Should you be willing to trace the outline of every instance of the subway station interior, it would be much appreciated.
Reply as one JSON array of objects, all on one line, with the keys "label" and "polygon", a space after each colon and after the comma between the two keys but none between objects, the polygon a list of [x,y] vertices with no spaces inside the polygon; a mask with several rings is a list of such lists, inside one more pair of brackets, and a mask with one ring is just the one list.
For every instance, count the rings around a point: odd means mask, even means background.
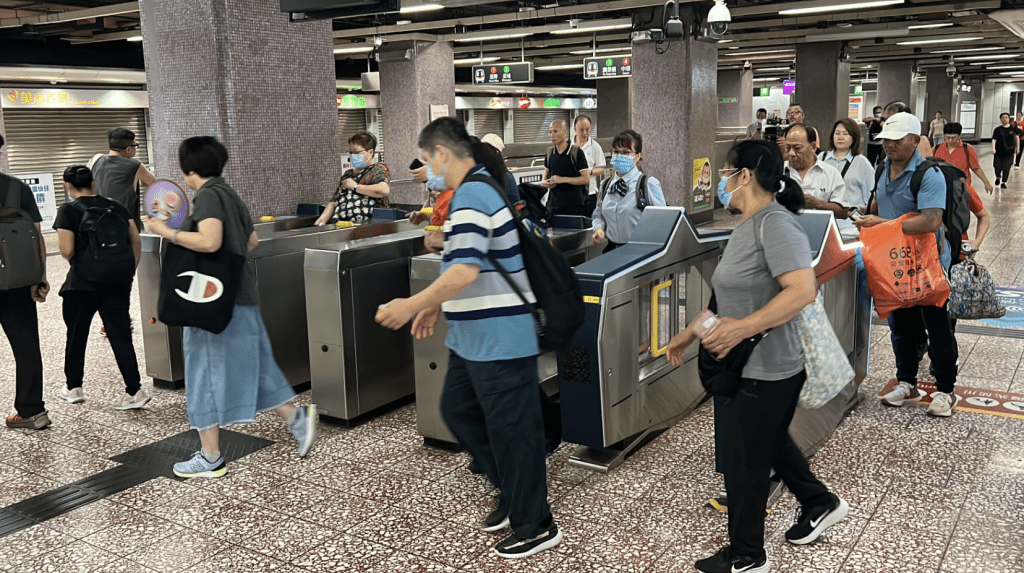
[{"label": "subway station interior", "polygon": [[[1024,175],[1024,0],[75,0],[0,0],[0,172],[26,184],[37,202],[49,295],[36,304],[47,427],[0,428],[0,573],[396,572],[1024,573]],[[675,343],[708,306],[729,257],[730,236],[753,224],[722,192],[753,201],[737,154],[759,139],[791,176],[809,163],[839,175],[837,129],[855,143],[847,152],[882,177],[898,163],[897,142],[920,135],[920,150],[949,159],[961,142],[972,203],[965,260],[985,269],[999,316],[953,321],[955,372],[942,372],[937,339],[918,357],[917,398],[886,400],[901,388],[896,322],[882,317],[870,262],[869,234],[850,221],[882,205],[883,184],[863,202],[821,199],[808,171],[799,176],[808,202],[790,232],[806,234],[820,313],[848,375],[822,403],[789,411],[788,434],[815,476],[841,504],[819,516],[790,491],[791,471],[751,479],[732,467],[745,459],[723,420],[731,401],[707,392],[699,341],[674,354]],[[546,501],[559,538],[513,560],[500,550],[506,536],[530,544],[517,527],[482,528],[519,490],[494,484],[447,422],[457,323],[447,307],[428,338],[378,325],[391,302],[427,296],[450,270],[450,250],[430,247],[431,232],[455,242],[456,226],[425,221],[441,207],[414,165],[438,166],[420,131],[447,116],[499,151],[523,201],[553,202],[555,154],[598,151],[587,160],[599,207],[626,177],[609,166],[632,151],[648,197],[627,240],[612,245],[595,214],[548,214],[540,225],[578,283],[586,317],[565,346],[535,356],[546,437]],[[175,464],[206,451],[187,403],[195,329],[165,323],[161,286],[178,233],[151,226],[156,188],[184,199],[184,213],[197,205],[178,145],[195,136],[215,136],[229,153],[222,177],[247,207],[254,226],[246,265],[273,358],[317,434],[309,455],[297,455],[295,433],[270,410],[219,430],[223,471],[216,477],[182,477]],[[134,156],[158,182],[135,185],[134,213],[144,220],[128,313],[145,405],[118,408],[126,383],[100,316],[89,323],[82,402],[69,395],[68,259],[54,221],[71,200],[66,170],[107,156],[116,127],[134,132]],[[365,217],[320,220],[369,150],[375,165],[387,165],[386,197]],[[763,553],[740,559],[735,485],[763,478],[769,488],[763,520]],[[0,396],[6,408],[22,397],[24,331],[7,317],[0,347]],[[11,190],[0,205],[0,286],[4,271]],[[936,415],[942,384],[950,375],[957,381],[949,409]],[[792,530],[809,520],[814,542],[794,542]],[[915,192],[912,212],[942,212]],[[1001,172],[1006,140],[1016,160]],[[0,319],[13,305],[0,288]],[[231,376],[222,363],[202,376]],[[502,476],[517,463],[495,459]],[[721,570],[705,561],[724,554]]]}]

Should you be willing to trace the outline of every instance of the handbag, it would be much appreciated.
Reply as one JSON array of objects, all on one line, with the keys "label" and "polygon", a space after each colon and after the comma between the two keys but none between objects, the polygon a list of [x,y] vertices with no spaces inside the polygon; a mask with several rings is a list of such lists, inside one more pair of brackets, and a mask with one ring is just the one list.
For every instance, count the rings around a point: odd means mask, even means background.
[{"label": "handbag", "polygon": [[[169,243],[162,259],[161,276],[157,313],[158,319],[168,326],[195,327],[217,334],[224,332],[231,320],[242,278],[242,270],[247,261],[247,257],[229,252],[225,243],[215,253],[202,253]],[[218,194],[220,200],[225,207],[225,213],[231,213],[224,198]]]},{"label": "handbag", "polygon": [[[742,378],[742,372],[752,353],[757,344],[767,335],[767,331],[741,341],[729,351],[725,358],[720,360],[708,351],[703,345],[699,345],[698,352],[698,374],[705,391],[710,395],[725,398],[733,398]],[[709,311],[717,314],[717,300],[713,291],[708,306]]]},{"label": "handbag", "polygon": [[966,319],[970,320],[1003,317],[1006,313],[1006,309],[998,299],[995,285],[988,271],[979,263],[974,260],[972,252],[965,260],[953,266],[950,271],[950,286],[951,290],[948,303],[950,318],[955,319]]}]

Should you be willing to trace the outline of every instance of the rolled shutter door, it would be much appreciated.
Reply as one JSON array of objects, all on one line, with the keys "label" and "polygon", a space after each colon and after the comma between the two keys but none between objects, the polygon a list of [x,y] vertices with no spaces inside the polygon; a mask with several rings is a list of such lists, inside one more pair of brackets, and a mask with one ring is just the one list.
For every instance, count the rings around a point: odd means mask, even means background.
[{"label": "rolled shutter door", "polygon": [[361,109],[353,110],[339,109],[339,135],[343,153],[347,153],[347,147],[349,138],[359,131],[366,129],[366,122],[365,111]]},{"label": "rolled shutter door", "polygon": [[489,109],[483,110],[474,110],[474,120],[475,124],[474,133],[478,138],[488,134],[494,134],[500,137],[504,138],[504,111],[500,109],[494,110]]},{"label": "rolled shutter door", "polygon": [[515,143],[549,143],[548,129],[554,120],[562,120],[571,128],[569,121],[569,111],[557,109],[549,110],[539,110],[528,109],[513,111],[514,139]]},{"label": "rolled shutter door", "polygon": [[95,154],[109,152],[107,133],[117,127],[127,128],[136,134],[136,143],[140,144],[136,157],[144,163],[148,163],[148,135],[145,109],[7,109],[3,112],[6,131],[6,146],[9,156],[11,175],[41,173],[53,174],[55,199],[58,206],[65,202],[67,198],[62,184],[64,171],[67,167],[78,164],[85,165]]},{"label": "rolled shutter door", "polygon": [[384,121],[382,110],[378,110],[378,133],[376,135],[378,140],[377,147],[377,151],[381,161],[385,161],[385,152],[384,129],[383,125]]}]

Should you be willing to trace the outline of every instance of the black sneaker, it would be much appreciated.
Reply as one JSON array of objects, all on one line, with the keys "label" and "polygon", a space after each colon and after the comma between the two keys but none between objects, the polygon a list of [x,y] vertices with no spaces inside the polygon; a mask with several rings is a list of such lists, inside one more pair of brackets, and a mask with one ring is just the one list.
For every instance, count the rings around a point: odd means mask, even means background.
[{"label": "black sneaker", "polygon": [[510,525],[508,515],[504,510],[496,509],[481,521],[481,527],[484,532],[492,533],[502,530]]},{"label": "black sneaker", "polygon": [[995,186],[999,186],[1000,184],[1000,179],[997,177],[994,184]]},{"label": "black sneaker", "polygon": [[1003,183],[1000,185],[1001,189],[1007,189],[1007,185],[1004,183]]},{"label": "black sneaker", "polygon": [[803,510],[798,514],[797,523],[786,532],[785,537],[791,543],[798,545],[806,545],[818,539],[827,529],[843,520],[849,512],[849,504],[840,497],[833,495],[834,499],[832,504],[815,507],[808,510]]},{"label": "black sneaker", "polygon": [[509,559],[526,558],[558,545],[562,539],[562,533],[552,521],[550,526],[532,539],[521,539],[514,533],[505,538],[494,547],[494,551],[501,557]]},{"label": "black sneaker", "polygon": [[695,562],[695,568],[702,573],[767,573],[770,569],[770,564],[766,556],[759,559],[734,555],[730,546],[726,546],[710,557]]}]

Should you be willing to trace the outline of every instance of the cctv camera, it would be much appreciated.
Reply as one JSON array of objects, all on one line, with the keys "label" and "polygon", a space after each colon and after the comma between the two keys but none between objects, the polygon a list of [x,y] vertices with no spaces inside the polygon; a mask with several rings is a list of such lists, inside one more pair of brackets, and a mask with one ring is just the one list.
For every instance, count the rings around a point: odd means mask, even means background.
[{"label": "cctv camera", "polygon": [[380,37],[375,37],[373,41],[374,45],[377,49],[381,47],[383,43],[383,39]]},{"label": "cctv camera", "polygon": [[954,64],[949,64],[945,69],[946,75],[951,78],[955,77],[957,73],[957,69]]},{"label": "cctv camera", "polygon": [[710,27],[711,32],[715,34],[720,35],[725,33],[731,20],[731,14],[728,8],[724,3],[724,0],[715,0],[715,4],[710,10],[708,14],[707,21]]},{"label": "cctv camera", "polygon": [[580,21],[581,20],[574,18],[568,21],[570,28],[574,29],[579,27],[578,26]]}]

